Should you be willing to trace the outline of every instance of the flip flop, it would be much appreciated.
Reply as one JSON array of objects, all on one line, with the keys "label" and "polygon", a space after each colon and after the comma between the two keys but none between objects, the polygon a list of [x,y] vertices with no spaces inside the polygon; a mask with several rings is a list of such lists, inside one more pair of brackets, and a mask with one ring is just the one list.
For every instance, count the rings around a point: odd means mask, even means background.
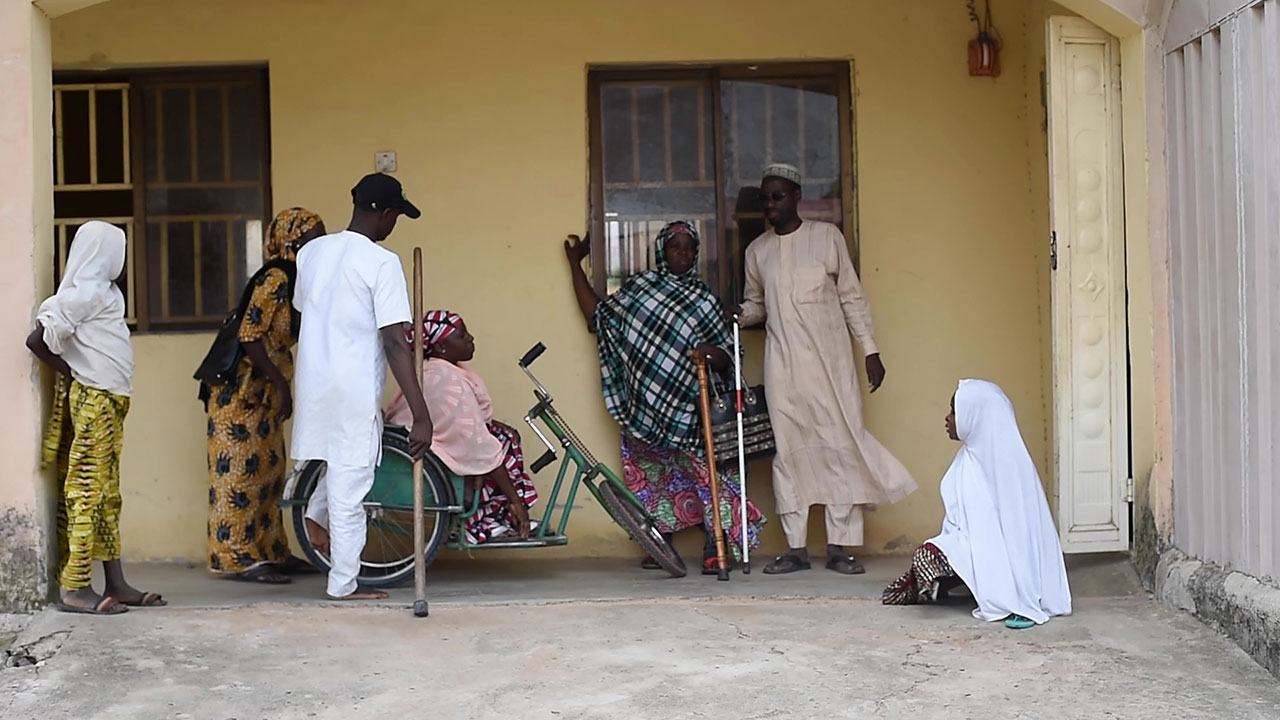
[{"label": "flip flop", "polygon": [[98,603],[91,607],[77,606],[60,602],[55,604],[56,609],[62,612],[77,614],[100,615],[118,615],[127,612],[128,608],[122,603],[109,596],[104,596]]},{"label": "flip flop", "polygon": [[307,561],[291,555],[282,565],[282,569],[284,573],[289,575],[320,574],[320,570]]},{"label": "flip flop", "polygon": [[811,568],[811,562],[802,559],[796,555],[788,553],[777,557],[766,566],[763,571],[766,574],[787,574],[802,570],[807,570]]},{"label": "flip flop", "polygon": [[362,587],[359,587],[348,596],[338,597],[326,594],[328,598],[333,601],[355,601],[384,600],[389,598],[389,594],[383,591]]},{"label": "flip flop", "polygon": [[[718,559],[715,555],[708,557],[704,557],[701,575],[718,575],[719,571]],[[728,561],[728,570],[732,571],[733,567],[733,561]]]},{"label": "flip flop", "polygon": [[121,600],[121,604],[130,607],[162,607],[168,604],[160,594],[152,592],[143,592],[139,600],[130,602]]},{"label": "flip flop", "polygon": [[1028,618],[1015,614],[1011,614],[1005,619],[1004,623],[1007,628],[1017,630],[1033,628],[1037,624]]},{"label": "flip flop", "polygon": [[239,573],[221,576],[228,580],[242,582],[280,585],[279,584],[291,584],[293,579],[283,572],[270,568],[258,568]]},{"label": "flip flop", "polygon": [[860,563],[851,555],[836,555],[830,557],[827,562],[825,567],[830,570],[843,574],[850,575],[857,575],[866,573],[865,567]]}]

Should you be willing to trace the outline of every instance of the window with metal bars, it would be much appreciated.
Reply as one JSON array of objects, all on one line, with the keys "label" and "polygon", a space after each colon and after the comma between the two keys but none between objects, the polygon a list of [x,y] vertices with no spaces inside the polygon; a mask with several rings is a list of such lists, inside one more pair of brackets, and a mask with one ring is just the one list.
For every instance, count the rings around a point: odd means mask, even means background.
[{"label": "window with metal bars", "polygon": [[681,218],[694,222],[703,240],[699,272],[725,303],[740,300],[746,246],[766,228],[758,193],[761,170],[771,161],[797,165],[804,177],[801,217],[835,223],[844,231],[856,263],[853,122],[850,86],[851,65],[846,62],[830,62],[635,69],[595,69],[589,72],[592,267],[594,284],[599,292],[615,292],[628,277],[653,266],[653,242],[664,223]]},{"label": "window with metal bars", "polygon": [[75,230],[89,219],[107,220],[123,228],[128,239],[126,273],[121,284],[126,296],[129,321],[139,332],[215,328],[236,301],[248,276],[261,265],[262,231],[270,209],[269,138],[266,70],[259,67],[182,71],[133,71],[126,73],[57,73],[53,81],[54,131],[55,280],[59,279]]}]

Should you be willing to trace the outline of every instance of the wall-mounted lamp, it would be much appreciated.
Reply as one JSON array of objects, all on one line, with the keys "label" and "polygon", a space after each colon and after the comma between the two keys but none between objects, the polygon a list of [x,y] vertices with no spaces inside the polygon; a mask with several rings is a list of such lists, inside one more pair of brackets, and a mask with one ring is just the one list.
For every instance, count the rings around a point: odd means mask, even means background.
[{"label": "wall-mounted lamp", "polygon": [[1000,73],[999,53],[1000,45],[997,32],[992,24],[989,0],[985,1],[985,17],[979,17],[976,8],[976,0],[966,0],[970,18],[978,28],[978,36],[968,42],[968,54],[969,72],[971,76],[998,77]]}]

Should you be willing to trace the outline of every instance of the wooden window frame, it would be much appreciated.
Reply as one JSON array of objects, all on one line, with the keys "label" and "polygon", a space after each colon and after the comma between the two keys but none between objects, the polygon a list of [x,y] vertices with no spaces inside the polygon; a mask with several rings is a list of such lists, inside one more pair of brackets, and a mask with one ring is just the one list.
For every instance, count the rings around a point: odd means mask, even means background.
[{"label": "wooden window frame", "polygon": [[[129,231],[130,255],[126,262],[130,303],[129,323],[136,333],[156,333],[206,331],[217,329],[225,312],[215,320],[211,318],[189,321],[153,321],[150,304],[151,269],[148,262],[149,252],[148,222],[145,200],[148,184],[145,172],[145,156],[143,98],[148,87],[167,84],[197,84],[203,82],[222,82],[252,78],[259,90],[262,115],[260,172],[262,193],[262,228],[266,227],[272,214],[270,87],[267,65],[230,65],[213,67],[145,68],[99,71],[54,70],[54,86],[120,84],[127,86],[128,143],[129,155],[126,167],[131,174],[132,212]],[[228,303],[237,303],[242,287],[237,287],[228,297]],[[68,223],[69,218],[55,218],[55,225]],[[60,280],[58,267],[55,261],[55,285]],[[88,189],[73,186],[55,188],[59,190]],[[65,252],[55,242],[54,253]]]},{"label": "wooden window frame", "polygon": [[[728,259],[728,219],[724,210],[725,190],[721,95],[721,80],[789,80],[818,77],[834,80],[836,85],[840,156],[841,202],[844,235],[856,270],[860,269],[856,174],[856,115],[853,98],[854,61],[847,59],[815,62],[774,62],[715,64],[657,64],[640,66],[596,65],[588,67],[588,95],[589,229],[591,236],[591,277],[593,288],[602,295],[607,292],[608,263],[605,252],[603,117],[601,103],[601,86],[606,83],[696,80],[709,83],[712,107],[717,236],[713,248],[703,248],[723,268]],[[732,272],[721,272],[718,286],[711,289],[725,302],[738,302],[741,297],[730,297],[730,289],[741,285],[733,276],[741,274],[741,269],[729,267]]]}]

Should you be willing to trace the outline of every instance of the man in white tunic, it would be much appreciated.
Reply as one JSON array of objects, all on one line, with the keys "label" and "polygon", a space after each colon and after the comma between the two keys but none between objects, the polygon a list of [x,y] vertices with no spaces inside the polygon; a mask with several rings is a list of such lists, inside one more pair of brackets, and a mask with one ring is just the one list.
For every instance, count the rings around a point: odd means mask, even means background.
[{"label": "man in white tunic", "polygon": [[412,318],[402,266],[397,255],[375,244],[389,237],[401,213],[415,220],[422,213],[405,198],[400,183],[389,175],[373,174],[362,179],[352,191],[354,210],[348,230],[312,240],[299,251],[294,303],[302,317],[295,376],[295,407],[292,454],[298,460],[324,460],[327,466],[306,510],[309,541],[332,558],[326,593],[333,599],[383,599],[387,593],[356,586],[367,530],[363,499],[373,485],[375,469],[381,458],[382,398],[388,363],[411,408],[413,420],[410,436],[410,451],[417,458],[430,446],[432,427],[406,337]]},{"label": "man in white tunic", "polygon": [[802,220],[796,210],[801,197],[801,173],[791,165],[775,164],[765,168],[761,189],[763,206],[771,228],[751,243],[746,252],[745,298],[740,311],[744,327],[766,322],[765,376],[770,413],[778,450],[773,462],[773,480],[777,509],[790,550],[767,565],[764,573],[783,574],[809,568],[807,526],[810,506],[825,505],[828,568],[848,575],[866,572],[848,549],[863,544],[863,505],[898,501],[914,491],[917,485],[904,466],[864,428],[862,401],[850,333],[864,352],[871,392],[878,390],[886,374],[873,337],[870,310],[840,230],[830,223]]}]

